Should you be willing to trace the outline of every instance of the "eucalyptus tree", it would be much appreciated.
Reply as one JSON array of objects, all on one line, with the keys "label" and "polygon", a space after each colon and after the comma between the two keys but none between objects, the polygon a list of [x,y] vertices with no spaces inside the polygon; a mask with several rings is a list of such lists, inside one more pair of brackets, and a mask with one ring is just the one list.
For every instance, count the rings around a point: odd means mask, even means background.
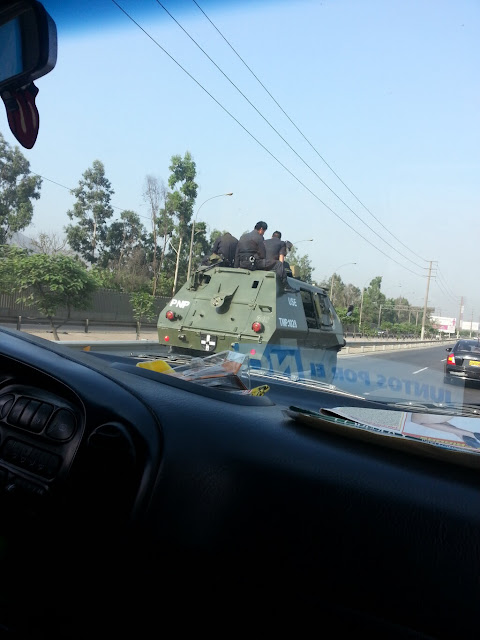
[{"label": "eucalyptus tree", "polygon": [[33,218],[33,200],[39,200],[42,181],[41,176],[31,175],[30,164],[17,146],[12,148],[0,132],[0,244],[4,244],[11,238],[14,233],[22,231],[29,226]]},{"label": "eucalyptus tree", "polygon": [[101,257],[106,248],[105,244],[107,239],[108,229],[107,221],[112,217],[114,212],[110,201],[114,192],[110,182],[106,177],[103,163],[96,159],[90,168],[83,173],[83,177],[79,182],[79,186],[70,192],[77,198],[72,210],[66,211],[70,220],[77,220],[76,224],[70,224],[65,227],[68,241],[72,249],[80,254],[89,264],[95,264]]},{"label": "eucalyptus tree", "polygon": [[168,181],[168,186],[174,190],[167,195],[167,208],[175,217],[177,222],[173,242],[177,245],[173,247],[176,252],[175,271],[172,294],[176,292],[181,261],[185,268],[188,261],[188,243],[186,242],[187,251],[183,251],[184,241],[190,236],[190,223],[192,219],[193,209],[199,188],[195,181],[196,173],[196,165],[190,153],[186,151],[183,157],[176,155],[172,156],[169,168],[171,172]]},{"label": "eucalyptus tree", "polygon": [[130,257],[139,247],[143,247],[146,234],[146,230],[138,214],[130,210],[123,210],[120,215],[120,219],[113,222],[108,226],[105,239],[103,252],[98,262],[104,267],[109,267],[116,270],[123,270],[128,262]]},{"label": "eucalyptus tree", "polygon": [[[158,281],[158,274],[162,264],[162,259],[167,247],[169,235],[172,231],[173,226],[171,219],[167,212],[167,198],[168,192],[162,181],[151,175],[147,175],[143,195],[150,208],[151,228],[151,238],[152,280],[152,295],[155,295]],[[158,238],[163,238],[163,247],[159,256],[158,245]],[[163,202],[163,210],[161,205]]]}]

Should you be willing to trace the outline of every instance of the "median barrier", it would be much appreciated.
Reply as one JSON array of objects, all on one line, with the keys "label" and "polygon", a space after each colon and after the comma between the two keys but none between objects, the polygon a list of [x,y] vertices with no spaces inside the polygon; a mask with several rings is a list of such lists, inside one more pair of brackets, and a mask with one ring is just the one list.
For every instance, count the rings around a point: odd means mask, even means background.
[{"label": "median barrier", "polygon": [[432,340],[423,340],[403,342],[398,340],[386,342],[384,341],[380,342],[364,341],[350,342],[347,340],[346,346],[341,349],[338,355],[348,355],[372,353],[380,353],[390,351],[395,351],[407,349],[422,348],[427,348],[433,346],[440,346],[443,342],[434,339]]}]

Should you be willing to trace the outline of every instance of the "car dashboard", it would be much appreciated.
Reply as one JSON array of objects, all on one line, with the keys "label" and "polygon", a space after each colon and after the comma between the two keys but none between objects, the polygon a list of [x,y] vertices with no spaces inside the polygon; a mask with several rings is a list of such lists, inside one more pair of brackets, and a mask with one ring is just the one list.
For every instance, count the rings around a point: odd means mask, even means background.
[{"label": "car dashboard", "polygon": [[[58,638],[120,633],[147,638],[175,624],[178,631],[191,630],[224,634],[252,630],[285,631],[290,624],[298,633],[308,632],[312,624],[333,634],[366,633],[368,637],[428,638],[475,637],[480,590],[480,508],[478,471],[315,430],[292,420],[284,411],[289,407],[264,396],[254,397],[210,389],[83,352],[13,330],[0,327],[0,564],[1,568],[0,629],[7,637]],[[334,402],[330,394],[314,391],[320,407]]]}]

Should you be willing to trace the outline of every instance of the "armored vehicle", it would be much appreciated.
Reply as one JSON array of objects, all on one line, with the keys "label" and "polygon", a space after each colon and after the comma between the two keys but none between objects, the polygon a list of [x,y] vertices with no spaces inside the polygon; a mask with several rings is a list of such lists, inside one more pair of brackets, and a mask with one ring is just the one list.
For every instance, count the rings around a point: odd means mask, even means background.
[{"label": "armored vehicle", "polygon": [[249,367],[301,379],[312,379],[330,383],[335,375],[337,353],[345,344],[342,324],[325,290],[288,276],[288,283],[296,292],[284,292],[274,272],[223,267],[217,264],[204,267],[197,270],[160,313],[157,325],[160,344],[168,345],[170,353],[199,356],[227,350],[249,354]]}]

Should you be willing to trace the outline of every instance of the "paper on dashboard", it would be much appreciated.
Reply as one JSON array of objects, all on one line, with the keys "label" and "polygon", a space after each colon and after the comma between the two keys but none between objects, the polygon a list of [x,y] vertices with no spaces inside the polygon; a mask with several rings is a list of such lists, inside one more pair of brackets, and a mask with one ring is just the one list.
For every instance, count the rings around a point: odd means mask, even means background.
[{"label": "paper on dashboard", "polygon": [[286,414],[297,420],[328,431],[432,457],[442,458],[480,468],[480,418],[475,418],[442,414],[409,412],[348,406],[340,406],[315,412],[291,406]]}]

